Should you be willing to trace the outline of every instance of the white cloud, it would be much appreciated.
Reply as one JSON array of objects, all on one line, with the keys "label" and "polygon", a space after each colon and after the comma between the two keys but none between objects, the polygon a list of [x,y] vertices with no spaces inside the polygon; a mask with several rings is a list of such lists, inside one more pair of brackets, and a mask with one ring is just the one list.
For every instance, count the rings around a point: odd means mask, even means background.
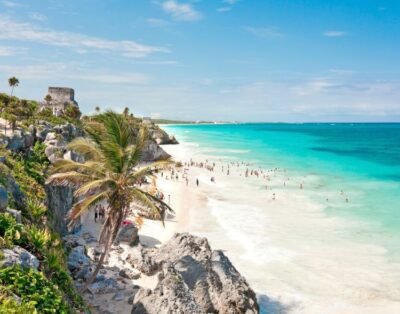
[{"label": "white cloud", "polygon": [[141,74],[129,73],[108,74],[92,73],[84,74],[86,73],[76,73],[74,74],[70,74],[66,77],[76,80],[83,80],[97,82],[101,83],[118,84],[145,84],[149,83],[150,79],[146,76]]},{"label": "white cloud", "polygon": [[223,0],[223,3],[226,3],[230,5],[233,5],[240,1],[241,0]]},{"label": "white cloud", "polygon": [[201,13],[195,10],[191,4],[187,3],[179,3],[178,1],[172,0],[167,0],[169,1],[164,1],[161,5],[164,11],[169,14],[174,18],[178,20],[187,21],[196,21],[201,19],[202,17]]},{"label": "white cloud", "polygon": [[231,7],[221,7],[217,9],[217,12],[223,13],[224,12],[230,11],[231,9]]},{"label": "white cloud", "polygon": [[152,27],[163,27],[169,24],[168,21],[162,19],[154,18],[149,18],[146,20],[148,24]]},{"label": "white cloud", "polygon": [[18,50],[16,48],[10,47],[5,47],[0,46],[0,57],[14,56],[14,55],[18,54]]},{"label": "white cloud", "polygon": [[77,52],[86,52],[88,51],[106,53],[117,53],[126,57],[139,58],[146,57],[151,54],[159,52],[168,52],[168,49],[162,47],[150,46],[138,43],[130,40],[116,41],[93,37],[83,34],[68,32],[61,32],[38,27],[29,23],[22,23],[14,21],[4,16],[0,16],[0,40],[13,40],[39,43],[54,46],[69,48]]},{"label": "white cloud", "polygon": [[18,66],[0,65],[0,71],[10,76],[13,75],[17,76],[21,81],[26,80],[48,80],[54,81],[70,79],[76,81],[89,81],[98,83],[117,84],[129,84],[140,85],[150,83],[150,78],[144,74],[131,72],[123,73],[119,72],[115,73],[95,71],[90,71],[86,69],[79,69],[75,64],[57,63],[50,63],[52,64],[40,65],[24,65]]},{"label": "white cloud", "polygon": [[285,35],[281,32],[275,27],[253,27],[247,26],[243,28],[245,31],[255,36],[262,38],[276,38],[284,36]]},{"label": "white cloud", "polygon": [[329,37],[343,37],[348,35],[348,33],[344,31],[332,30],[331,31],[327,31],[323,33],[324,36]]},{"label": "white cloud", "polygon": [[43,21],[47,20],[47,17],[43,14],[35,12],[33,12],[29,14],[30,19],[38,21]]},{"label": "white cloud", "polygon": [[11,8],[20,7],[21,5],[13,1],[5,0],[1,2],[4,6]]}]

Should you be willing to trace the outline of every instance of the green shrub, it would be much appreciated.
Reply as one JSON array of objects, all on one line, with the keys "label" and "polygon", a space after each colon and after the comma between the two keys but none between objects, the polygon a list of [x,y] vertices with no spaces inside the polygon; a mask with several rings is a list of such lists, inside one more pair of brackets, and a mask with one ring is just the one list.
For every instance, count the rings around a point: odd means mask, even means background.
[{"label": "green shrub", "polygon": [[29,214],[36,223],[39,223],[44,214],[47,212],[47,207],[41,202],[36,199],[32,199],[28,198],[26,201],[26,204],[27,210]]},{"label": "green shrub", "polygon": [[37,312],[32,302],[17,302],[16,300],[8,290],[4,287],[0,287],[0,313],[3,314],[37,314]]},{"label": "green shrub", "polygon": [[48,247],[50,243],[51,237],[49,231],[43,228],[40,228],[35,225],[31,225],[25,228],[28,242],[35,248],[35,250],[43,254],[44,252]]},{"label": "green shrub", "polygon": [[63,300],[61,294],[55,286],[45,278],[43,274],[33,269],[24,269],[15,265],[14,267],[8,267],[0,270],[0,284],[4,285],[14,294],[21,298],[22,302],[26,303],[31,302],[39,313],[69,313],[68,306]]},{"label": "green shrub", "polygon": [[16,222],[15,218],[11,215],[8,213],[0,213],[0,234],[1,240],[0,242],[1,246],[6,247],[12,246],[12,244],[18,244],[22,242],[23,229],[23,225]]}]

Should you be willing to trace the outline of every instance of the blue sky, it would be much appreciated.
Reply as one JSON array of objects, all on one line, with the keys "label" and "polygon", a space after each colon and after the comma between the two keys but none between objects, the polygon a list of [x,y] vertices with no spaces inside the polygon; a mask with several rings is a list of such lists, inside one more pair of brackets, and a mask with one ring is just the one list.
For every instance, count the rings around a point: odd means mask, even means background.
[{"label": "blue sky", "polygon": [[400,1],[396,0],[143,0],[20,0],[0,0],[0,91],[8,91],[7,78],[15,74],[21,82],[14,94],[25,98],[42,99],[48,86],[64,86],[73,87],[82,110],[87,113],[92,112],[95,106],[120,110],[127,106],[138,115],[176,119],[191,119],[258,121],[400,121]]}]

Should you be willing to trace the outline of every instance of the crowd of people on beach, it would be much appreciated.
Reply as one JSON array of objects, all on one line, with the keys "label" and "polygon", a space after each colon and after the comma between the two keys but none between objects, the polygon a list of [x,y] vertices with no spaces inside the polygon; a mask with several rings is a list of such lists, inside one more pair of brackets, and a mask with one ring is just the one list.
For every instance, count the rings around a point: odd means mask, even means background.
[{"label": "crowd of people on beach", "polygon": [[[207,159],[202,161],[195,161],[191,159],[182,163],[184,169],[173,168],[169,169],[170,175],[164,176],[163,172],[161,176],[168,180],[169,179],[179,181],[180,177],[184,180],[187,187],[189,184],[189,178],[188,173],[191,168],[196,168],[203,169],[211,173],[216,173],[217,167],[220,169],[221,173],[228,176],[231,175],[233,169],[236,168],[235,171],[240,177],[249,178],[253,177],[254,178],[265,180],[265,189],[271,191],[280,183],[273,183],[273,178],[277,177],[278,173],[282,174],[281,179],[283,188],[295,188],[297,186],[300,190],[304,190],[306,187],[303,181],[295,183],[296,182],[291,183],[290,177],[286,175],[287,173],[286,169],[281,169],[277,167],[265,170],[248,162],[240,161],[223,162],[219,159],[219,165],[215,162]],[[349,198],[345,197],[345,193],[341,189],[340,194],[346,203],[349,203]],[[277,200],[277,193],[272,191],[271,198],[273,201]],[[216,176],[212,174],[210,178],[210,183],[216,183]],[[200,182],[199,178],[195,178],[195,184],[198,188],[200,186]],[[325,198],[328,203],[330,198]]]}]

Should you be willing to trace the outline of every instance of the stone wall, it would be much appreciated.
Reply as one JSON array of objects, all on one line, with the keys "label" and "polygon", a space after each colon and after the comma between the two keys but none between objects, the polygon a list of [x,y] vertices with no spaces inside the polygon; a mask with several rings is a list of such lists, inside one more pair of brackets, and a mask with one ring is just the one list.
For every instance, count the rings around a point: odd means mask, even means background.
[{"label": "stone wall", "polygon": [[48,90],[48,94],[52,97],[52,101],[57,103],[58,102],[62,103],[69,102],[75,103],[74,95],[75,97],[74,89],[70,88],[56,87],[49,87]]}]

